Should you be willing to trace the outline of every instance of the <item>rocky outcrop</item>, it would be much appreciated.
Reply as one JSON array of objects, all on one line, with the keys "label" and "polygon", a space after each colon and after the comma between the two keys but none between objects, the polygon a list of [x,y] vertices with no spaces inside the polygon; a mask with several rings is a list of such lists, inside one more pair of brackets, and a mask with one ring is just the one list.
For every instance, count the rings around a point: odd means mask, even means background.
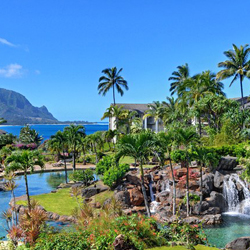
[{"label": "rocky outcrop", "polygon": [[216,170],[214,177],[214,187],[222,190],[223,187],[224,175],[217,171]]},{"label": "rocky outcrop", "polygon": [[235,167],[236,169],[237,163],[237,157],[225,156],[227,157],[222,157],[220,160],[219,164],[216,170],[219,171],[226,170],[224,171],[229,171],[234,169]]},{"label": "rocky outcrop", "polygon": [[86,198],[89,198],[97,194],[105,191],[108,190],[108,187],[104,186],[97,186],[95,187],[89,187],[82,190],[82,196]]},{"label": "rocky outcrop", "polygon": [[227,210],[228,206],[227,202],[224,196],[223,195],[223,194],[213,191],[212,191],[209,198],[206,199],[206,200],[209,204],[210,207],[219,207],[222,212],[225,212]]},{"label": "rocky outcrop", "polygon": [[240,237],[242,238],[238,238],[231,242],[226,245],[225,249],[228,250],[249,250],[250,246],[250,237]]},{"label": "rocky outcrop", "polygon": [[123,208],[126,208],[130,206],[131,204],[130,199],[131,201],[130,197],[130,193],[127,191],[118,191],[120,192],[116,192],[114,196],[116,200],[117,201],[121,204]]},{"label": "rocky outcrop", "polygon": [[144,200],[143,195],[141,191],[138,187],[134,187],[136,188],[130,189],[128,190],[130,197],[130,201],[131,205],[135,206],[139,206],[143,204]]}]

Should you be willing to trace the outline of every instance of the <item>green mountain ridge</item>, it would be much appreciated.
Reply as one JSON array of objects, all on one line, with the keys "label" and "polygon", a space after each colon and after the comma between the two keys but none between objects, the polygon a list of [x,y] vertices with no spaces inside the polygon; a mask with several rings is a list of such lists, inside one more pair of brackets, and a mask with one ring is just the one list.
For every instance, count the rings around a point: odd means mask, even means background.
[{"label": "green mountain ridge", "polygon": [[45,106],[40,107],[34,107],[26,98],[26,97],[21,94],[14,91],[9,90],[0,88],[0,117],[4,118],[7,122],[6,125],[14,125],[37,124],[51,124],[58,123],[58,121],[48,110]]}]

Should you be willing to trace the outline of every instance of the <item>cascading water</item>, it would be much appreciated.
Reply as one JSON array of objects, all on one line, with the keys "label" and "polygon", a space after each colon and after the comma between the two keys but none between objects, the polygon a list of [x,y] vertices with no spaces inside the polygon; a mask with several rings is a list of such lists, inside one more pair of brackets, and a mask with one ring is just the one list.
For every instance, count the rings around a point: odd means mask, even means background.
[{"label": "cascading water", "polygon": [[161,185],[161,192],[168,191],[169,193],[170,189],[170,184],[168,179],[166,180],[164,180]]},{"label": "cascading water", "polygon": [[[223,186],[223,194],[228,204],[228,212],[231,213],[238,213],[243,214],[250,215],[250,192],[245,182],[241,180],[239,176],[236,174],[231,174],[229,178],[228,179],[224,179]],[[239,191],[239,187],[242,191],[244,196],[242,201],[240,201]],[[237,189],[237,185],[239,186]]]},{"label": "cascading water", "polygon": [[153,185],[154,181],[153,180],[153,176],[151,172],[150,177],[151,175],[151,180],[149,184],[150,194],[151,202],[155,201],[155,196],[153,190]]}]

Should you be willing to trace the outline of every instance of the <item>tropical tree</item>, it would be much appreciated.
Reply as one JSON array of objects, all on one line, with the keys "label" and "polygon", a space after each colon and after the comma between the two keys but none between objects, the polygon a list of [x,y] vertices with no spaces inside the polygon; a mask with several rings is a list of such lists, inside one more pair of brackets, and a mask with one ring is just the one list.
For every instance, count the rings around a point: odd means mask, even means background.
[{"label": "tropical tree", "polygon": [[145,207],[146,207],[147,215],[150,216],[150,210],[148,200],[145,187],[144,178],[143,164],[154,151],[155,147],[155,139],[154,134],[149,131],[142,131],[141,133],[137,134],[129,134],[125,135],[118,141],[117,154],[117,158],[120,159],[120,158],[125,156],[129,156],[134,158],[135,162],[139,161],[141,180],[141,186],[144,199]]},{"label": "tropical tree", "polygon": [[21,143],[27,144],[34,143],[37,145],[39,145],[43,139],[34,128],[33,130],[29,125],[25,125],[20,131],[19,140]]},{"label": "tropical tree", "polygon": [[250,51],[249,45],[247,44],[243,46],[237,47],[234,43],[233,46],[233,50],[229,50],[224,52],[224,54],[227,58],[227,60],[218,64],[218,67],[223,68],[225,68],[217,73],[217,78],[221,80],[222,80],[233,77],[233,78],[229,86],[231,86],[238,78],[240,82],[241,96],[241,103],[243,111],[244,109],[244,104],[243,85],[243,81],[245,77],[250,78],[250,61],[248,58]]},{"label": "tropical tree", "polygon": [[61,131],[57,131],[55,135],[52,135],[48,143],[49,150],[50,149],[52,152],[56,152],[61,158],[62,155],[64,162],[65,180],[66,184],[68,179],[67,174],[66,156],[68,155],[68,143],[67,145],[68,140],[67,135],[66,133]]},{"label": "tropical tree", "polygon": [[153,104],[149,104],[148,107],[149,109],[145,111],[143,118],[144,119],[148,117],[153,117],[156,124],[156,132],[158,132],[159,128],[158,129],[159,123],[159,121],[161,121],[164,115],[164,111],[165,109],[164,104],[158,101],[154,101]]},{"label": "tropical tree", "polygon": [[117,70],[116,66],[112,68],[107,68],[102,71],[102,72],[104,75],[99,78],[99,84],[98,86],[99,94],[102,94],[104,97],[108,91],[112,88],[113,92],[113,102],[114,106],[116,105],[115,100],[115,88],[122,97],[124,93],[123,89],[124,87],[127,91],[128,90],[128,86],[127,82],[120,74],[123,69]]},{"label": "tropical tree", "polygon": [[115,149],[114,137],[117,135],[117,130],[112,130],[110,129],[106,131],[105,130],[104,135],[105,141],[107,142],[109,146],[109,150],[111,151],[112,150],[111,145],[112,141],[113,143],[113,149]]},{"label": "tropical tree", "polygon": [[96,162],[97,164],[99,160],[98,157],[98,150],[99,152],[102,147],[103,147],[104,143],[102,133],[102,131],[98,131],[94,133],[87,136],[87,140],[90,145],[91,148],[93,153],[94,153],[96,158]]},{"label": "tropical tree", "polygon": [[189,148],[194,144],[198,142],[198,136],[196,132],[193,128],[194,127],[190,127],[186,128],[180,128],[175,130],[174,135],[176,145],[177,145],[180,147],[184,148],[183,153],[184,162],[186,169],[187,167],[186,184],[186,188],[187,206],[187,215],[188,217],[190,213],[189,206],[189,168],[190,158],[190,154],[188,151]]},{"label": "tropical tree", "polygon": [[190,76],[189,67],[187,63],[185,64],[177,67],[177,71],[175,71],[171,74],[173,75],[167,80],[172,81],[172,82],[170,86],[170,90],[171,94],[172,95],[176,93],[179,95],[179,89],[183,87],[182,86],[185,80],[187,80]]},{"label": "tropical tree", "polygon": [[29,171],[33,172],[35,164],[43,168],[44,164],[43,156],[42,156],[40,152],[36,150],[35,151],[23,150],[21,151],[17,150],[19,151],[14,151],[10,156],[9,155],[5,161],[6,165],[7,163],[6,171],[7,173],[11,171],[23,171],[24,175],[26,189],[26,193],[27,197],[29,210],[31,210],[31,205],[29,191],[28,184],[28,180],[27,176],[28,172]]},{"label": "tropical tree", "polygon": [[75,125],[71,124],[70,126],[66,127],[65,127],[64,131],[66,135],[67,141],[67,145],[69,150],[72,154],[73,160],[73,171],[77,170],[76,169],[76,159],[78,155],[78,149],[77,145],[81,142],[81,138],[86,136],[85,134],[85,130],[84,126],[80,125]]},{"label": "tropical tree", "polygon": [[173,183],[173,215],[177,214],[176,213],[176,186],[175,179],[172,162],[171,155],[174,138],[174,135],[172,131],[171,130],[167,132],[168,133],[162,132],[158,133],[157,136],[158,155],[158,157],[160,160],[162,166],[163,166],[166,158],[165,157],[165,153],[167,153],[167,157],[169,160],[171,172]]}]

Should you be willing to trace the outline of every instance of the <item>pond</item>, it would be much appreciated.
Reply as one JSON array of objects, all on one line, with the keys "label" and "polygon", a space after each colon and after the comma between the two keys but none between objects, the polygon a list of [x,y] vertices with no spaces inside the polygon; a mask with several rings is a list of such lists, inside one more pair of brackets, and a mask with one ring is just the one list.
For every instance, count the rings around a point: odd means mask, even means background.
[{"label": "pond", "polygon": [[[50,193],[51,191],[56,189],[57,186],[65,181],[65,176],[63,172],[54,172],[52,173],[43,173],[28,175],[28,179],[29,189],[30,195],[34,195],[46,193]],[[5,232],[6,225],[5,221],[2,217],[2,212],[8,209],[11,196],[10,192],[0,192],[0,237],[2,236],[6,236],[6,230]],[[24,178],[23,176],[19,176],[16,178],[16,182],[18,186],[15,190],[15,194],[17,197],[20,196],[25,195],[25,185]],[[55,224],[54,222],[53,227]]]},{"label": "pond", "polygon": [[226,213],[222,215],[223,221],[220,225],[208,226],[210,227],[204,228],[204,230],[208,237],[208,240],[210,244],[220,248],[224,248],[226,244],[232,241],[237,238],[245,236],[250,236],[250,216],[248,215],[241,214],[237,213]]}]

